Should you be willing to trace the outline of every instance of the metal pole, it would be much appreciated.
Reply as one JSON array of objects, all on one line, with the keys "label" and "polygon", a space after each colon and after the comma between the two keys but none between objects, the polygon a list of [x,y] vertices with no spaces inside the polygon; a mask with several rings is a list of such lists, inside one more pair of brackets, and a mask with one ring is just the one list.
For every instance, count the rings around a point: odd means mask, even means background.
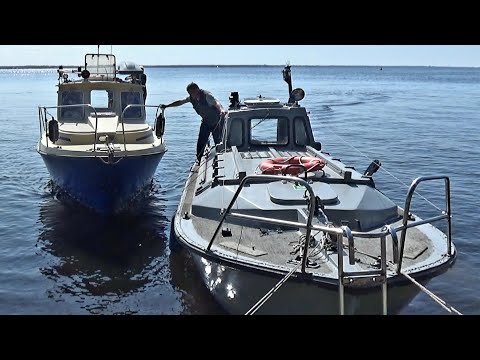
[{"label": "metal pole", "polygon": [[344,315],[344,295],[343,274],[344,270],[343,269],[343,234],[338,234],[337,237],[337,248],[338,262],[338,266],[339,296],[339,309],[340,315]]}]

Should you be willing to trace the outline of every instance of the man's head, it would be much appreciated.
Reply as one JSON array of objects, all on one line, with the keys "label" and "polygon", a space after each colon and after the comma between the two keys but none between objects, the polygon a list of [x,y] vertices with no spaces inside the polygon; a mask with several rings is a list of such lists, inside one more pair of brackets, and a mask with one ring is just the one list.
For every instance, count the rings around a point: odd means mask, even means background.
[{"label": "man's head", "polygon": [[193,98],[198,99],[200,92],[199,86],[195,83],[193,82],[189,84],[186,89],[189,95]]}]

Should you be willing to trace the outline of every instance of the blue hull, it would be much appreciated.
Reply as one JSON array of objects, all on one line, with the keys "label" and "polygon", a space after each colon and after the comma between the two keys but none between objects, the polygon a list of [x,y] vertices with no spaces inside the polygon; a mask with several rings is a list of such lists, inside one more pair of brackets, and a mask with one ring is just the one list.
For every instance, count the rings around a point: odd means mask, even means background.
[{"label": "blue hull", "polygon": [[164,153],[139,156],[132,156],[123,158],[115,164],[106,164],[99,158],[64,157],[41,154],[44,161],[54,183],[76,200],[97,212],[106,215],[113,214],[121,210],[145,188],[150,185],[157,167]]}]

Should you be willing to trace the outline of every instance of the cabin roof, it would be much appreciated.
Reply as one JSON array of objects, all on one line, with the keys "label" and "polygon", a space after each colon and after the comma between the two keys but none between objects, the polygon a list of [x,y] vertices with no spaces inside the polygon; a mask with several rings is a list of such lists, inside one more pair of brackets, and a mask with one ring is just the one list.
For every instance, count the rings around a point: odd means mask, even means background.
[{"label": "cabin roof", "polygon": [[133,83],[125,82],[103,81],[96,81],[83,80],[76,82],[71,82],[59,84],[59,91],[83,90],[81,91],[90,90],[104,90],[133,91],[140,91],[143,89],[142,85]]}]

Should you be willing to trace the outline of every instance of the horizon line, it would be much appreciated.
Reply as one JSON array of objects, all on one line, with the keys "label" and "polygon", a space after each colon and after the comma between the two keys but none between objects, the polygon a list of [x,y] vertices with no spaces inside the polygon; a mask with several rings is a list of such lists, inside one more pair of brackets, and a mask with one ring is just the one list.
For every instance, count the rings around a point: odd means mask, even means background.
[{"label": "horizon line", "polygon": [[[375,67],[380,68],[387,67],[432,67],[439,68],[443,67],[454,68],[477,68],[480,66],[469,66],[447,65],[293,65],[289,65],[293,67]],[[250,64],[246,65],[234,64],[229,65],[223,64],[216,64],[202,65],[196,64],[198,65],[142,65],[146,68],[179,67],[227,67],[282,67],[286,66],[285,64],[279,65],[257,64]],[[0,65],[0,69],[58,69],[60,65]],[[65,68],[78,68],[78,65],[61,65]]]}]

